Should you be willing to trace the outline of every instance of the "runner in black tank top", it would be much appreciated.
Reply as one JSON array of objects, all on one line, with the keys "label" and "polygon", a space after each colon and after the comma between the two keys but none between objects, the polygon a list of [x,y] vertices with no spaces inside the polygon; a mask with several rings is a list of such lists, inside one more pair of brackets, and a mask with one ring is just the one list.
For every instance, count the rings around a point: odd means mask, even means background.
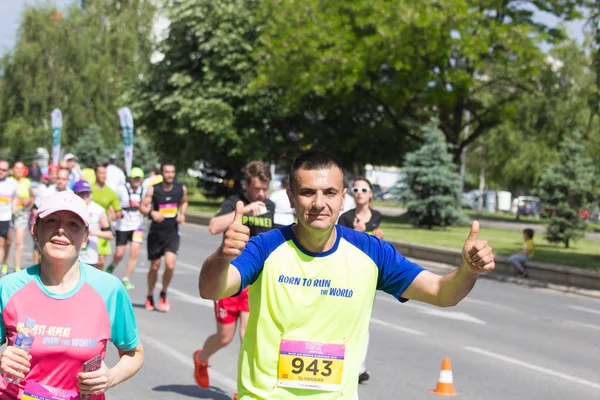
[{"label": "runner in black tank top", "polygon": [[157,280],[161,257],[165,257],[165,269],[163,276],[159,310],[165,312],[169,311],[170,307],[166,292],[173,276],[180,241],[179,232],[179,224],[185,223],[185,216],[187,209],[187,187],[175,181],[175,165],[166,163],[161,166],[161,172],[163,176],[163,182],[149,187],[140,208],[142,212],[150,217],[152,221],[148,237],[148,258],[151,263],[151,267],[148,273],[148,297],[146,303],[146,310],[155,310],[153,295],[155,285]]}]

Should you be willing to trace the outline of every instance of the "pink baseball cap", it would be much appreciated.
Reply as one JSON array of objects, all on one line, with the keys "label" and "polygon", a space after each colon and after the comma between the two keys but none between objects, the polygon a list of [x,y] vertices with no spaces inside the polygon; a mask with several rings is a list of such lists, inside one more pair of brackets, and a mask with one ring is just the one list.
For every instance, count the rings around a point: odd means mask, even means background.
[{"label": "pink baseball cap", "polygon": [[86,226],[89,226],[89,213],[87,205],[82,198],[70,191],[64,191],[55,193],[43,199],[38,209],[38,217],[42,219],[50,215],[59,211],[69,211],[74,213],[82,219]]}]

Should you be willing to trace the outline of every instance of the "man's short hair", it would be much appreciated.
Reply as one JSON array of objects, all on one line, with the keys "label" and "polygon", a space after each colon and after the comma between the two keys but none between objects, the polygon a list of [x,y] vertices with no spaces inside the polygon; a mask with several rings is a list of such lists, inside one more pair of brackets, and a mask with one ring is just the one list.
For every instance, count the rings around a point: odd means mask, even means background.
[{"label": "man's short hair", "polygon": [[166,161],[162,163],[160,167],[160,173],[162,174],[163,171],[165,166],[171,166],[175,167],[175,165],[174,163],[169,161]]},{"label": "man's short hair", "polygon": [[328,169],[332,167],[338,167],[342,173],[343,182],[345,182],[345,172],[341,161],[334,155],[325,151],[317,150],[311,150],[302,154],[295,159],[292,165],[289,176],[290,188],[294,189],[297,179],[297,172],[299,169],[310,170]]},{"label": "man's short hair", "polygon": [[529,239],[533,239],[534,235],[534,233],[533,229],[527,228],[523,230],[523,234],[524,232],[528,237]]},{"label": "man's short hair", "polygon": [[107,165],[104,163],[100,164],[99,164],[95,166],[94,170],[97,174],[99,168],[107,168]]},{"label": "man's short hair", "polygon": [[244,172],[244,178],[245,182],[251,182],[253,178],[258,178],[260,181],[265,182],[271,181],[272,178],[269,165],[261,161],[252,161],[246,165]]}]

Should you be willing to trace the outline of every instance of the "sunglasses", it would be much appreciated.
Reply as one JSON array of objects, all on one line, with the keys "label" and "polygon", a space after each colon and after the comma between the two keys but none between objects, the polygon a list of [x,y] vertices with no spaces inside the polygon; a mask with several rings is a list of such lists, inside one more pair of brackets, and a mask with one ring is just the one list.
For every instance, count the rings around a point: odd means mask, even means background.
[{"label": "sunglasses", "polygon": [[370,192],[372,190],[369,188],[360,188],[354,187],[353,189],[352,187],[352,192],[356,194],[358,193],[362,193],[365,194]]}]

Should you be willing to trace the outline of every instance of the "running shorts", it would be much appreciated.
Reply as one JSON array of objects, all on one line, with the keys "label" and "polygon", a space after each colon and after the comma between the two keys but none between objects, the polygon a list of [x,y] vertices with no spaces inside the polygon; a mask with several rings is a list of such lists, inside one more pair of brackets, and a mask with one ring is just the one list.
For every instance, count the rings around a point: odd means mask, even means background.
[{"label": "running shorts", "polygon": [[98,254],[101,255],[108,255],[112,254],[112,250],[111,246],[110,241],[106,240],[107,239],[98,238]]},{"label": "running shorts", "polygon": [[147,247],[148,259],[151,261],[159,259],[163,256],[168,252],[172,253],[177,254],[180,244],[180,237],[177,232],[168,234],[153,232],[151,230],[148,236]]},{"label": "running shorts", "polygon": [[143,234],[144,234],[143,230],[134,230],[130,231],[116,231],[116,246],[126,246],[129,242],[142,243],[143,241]]},{"label": "running shorts", "polygon": [[241,312],[249,312],[248,287],[246,287],[239,295],[226,298],[214,302],[215,316],[218,323],[225,324],[231,324],[236,322]]},{"label": "running shorts", "polygon": [[7,239],[8,233],[11,227],[11,221],[0,221],[0,237],[6,239]]}]

